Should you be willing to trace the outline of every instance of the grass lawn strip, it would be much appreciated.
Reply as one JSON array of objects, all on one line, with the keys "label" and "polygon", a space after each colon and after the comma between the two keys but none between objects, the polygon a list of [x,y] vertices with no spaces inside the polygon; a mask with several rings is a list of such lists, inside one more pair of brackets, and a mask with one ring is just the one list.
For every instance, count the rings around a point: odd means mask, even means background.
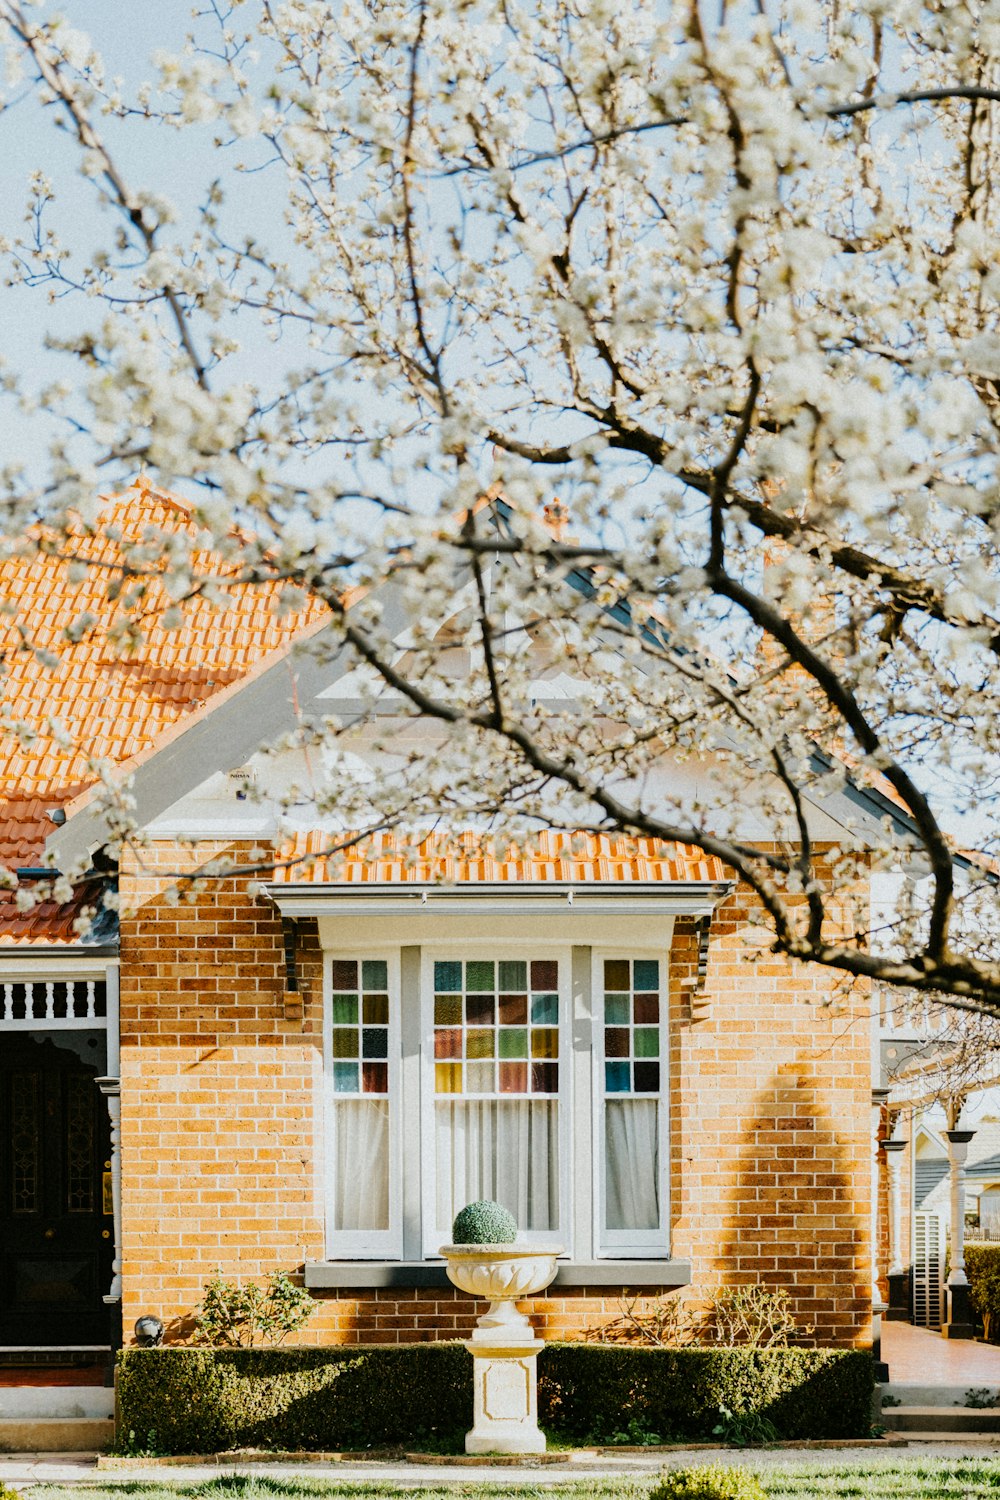
[{"label": "grass lawn strip", "polygon": [[[455,1481],[444,1484],[402,1484],[392,1481],[343,1482],[332,1478],[283,1477],[235,1473],[193,1483],[127,1480],[92,1483],[16,1485],[24,1500],[316,1500],[388,1500],[418,1492],[422,1500],[586,1500],[644,1500],[657,1481],[656,1474],[633,1478],[580,1480],[554,1484],[505,1484],[501,1478],[487,1483]],[[997,1500],[1000,1495],[1000,1458],[949,1459],[928,1457],[837,1465],[769,1463],[760,1452],[733,1454],[732,1466],[750,1465],[757,1471],[770,1500],[906,1500]]]}]

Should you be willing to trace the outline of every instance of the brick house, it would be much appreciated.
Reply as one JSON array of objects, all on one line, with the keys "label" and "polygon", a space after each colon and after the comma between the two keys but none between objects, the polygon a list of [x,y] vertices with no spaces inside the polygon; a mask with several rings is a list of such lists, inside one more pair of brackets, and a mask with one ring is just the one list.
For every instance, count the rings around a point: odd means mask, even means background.
[{"label": "brick house", "polygon": [[[217,611],[198,603],[172,631],[151,616],[143,643],[117,652],[89,632],[67,645],[62,632],[86,607],[106,622],[114,611],[98,568],[77,582],[54,557],[5,563],[0,591],[19,610],[6,653],[2,855],[29,887],[49,854],[59,867],[89,856],[90,871],[68,901],[45,900],[26,911],[5,895],[0,943],[0,1344],[4,1349],[107,1348],[149,1312],[181,1339],[212,1272],[255,1278],[279,1266],[302,1274],[318,1305],[302,1338],[321,1343],[410,1341],[467,1334],[475,1307],[447,1283],[437,1251],[464,1201],[497,1196],[514,1208],[523,1232],[567,1247],[555,1285],[533,1306],[543,1333],[561,1338],[616,1316],[620,1299],[758,1283],[790,1290],[797,1314],[823,1344],[872,1343],[873,1021],[865,994],[832,1005],[834,979],[818,969],[749,960],[745,941],[755,896],[699,851],[636,839],[540,835],[531,855],[509,860],[462,832],[408,846],[403,835],[379,834],[332,861],[323,832],[304,825],[289,851],[299,862],[260,877],[259,850],[274,851],[265,808],[244,789],[300,773],[293,752],[264,761],[255,752],[299,713],[348,711],[343,657],[309,651],[326,623],[318,605],[277,619],[266,591]],[[94,788],[96,755],[127,770],[147,847],[110,864]],[[115,562],[109,527],[191,526],[183,505],[142,482],[105,507],[99,532],[79,545],[96,565]],[[855,814],[881,819],[889,804],[857,792]],[[818,836],[836,839],[838,810],[817,808]],[[188,877],[223,857],[228,873],[193,884]],[[59,665],[37,654],[59,643]]]}]

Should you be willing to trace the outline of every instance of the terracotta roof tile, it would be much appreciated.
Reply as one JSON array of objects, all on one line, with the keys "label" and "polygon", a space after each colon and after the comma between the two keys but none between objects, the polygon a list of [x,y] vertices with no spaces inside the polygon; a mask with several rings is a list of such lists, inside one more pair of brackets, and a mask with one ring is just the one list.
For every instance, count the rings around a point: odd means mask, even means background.
[{"label": "terracotta roof tile", "polygon": [[343,851],[330,854],[326,852],[338,840],[328,834],[311,833],[298,835],[282,848],[281,861],[296,861],[276,869],[273,879],[278,884],[329,883],[626,882],[718,882],[730,878],[722,862],[691,847],[648,838],[542,831],[535,835],[527,851],[497,848],[491,838],[470,831],[450,838],[435,834],[408,840],[405,835],[386,831],[369,837]]},{"label": "terracotta roof tile", "polygon": [[[196,536],[191,508],[142,481],[104,502],[96,532],[75,535],[73,552],[89,566],[81,581],[71,581],[66,560],[37,549],[0,560],[0,600],[15,608],[0,616],[0,688],[5,716],[26,729],[29,740],[7,728],[0,732],[0,863],[13,868],[37,865],[52,825],[47,812],[69,802],[94,782],[94,758],[120,763],[146,750],[195,707],[252,671],[262,660],[324,614],[319,601],[279,618],[275,612],[279,585],[237,590],[228,604],[217,607],[198,599],[184,606],[181,626],[167,630],[159,619],[169,601],[160,583],[153,581],[143,602],[144,639],[135,648],[118,650],[107,638],[108,628],[129,618],[121,602],[107,599],[109,572],[95,563],[121,564],[122,553],[115,531],[128,543],[141,542],[150,532]],[[39,906],[27,917],[14,916],[9,906],[0,908],[0,942],[63,939],[63,916]],[[216,576],[233,573],[233,564],[202,550],[193,556],[195,567]],[[77,643],[66,639],[65,630],[86,611],[98,621]],[[38,659],[38,647],[59,654],[59,664],[50,667]]]}]

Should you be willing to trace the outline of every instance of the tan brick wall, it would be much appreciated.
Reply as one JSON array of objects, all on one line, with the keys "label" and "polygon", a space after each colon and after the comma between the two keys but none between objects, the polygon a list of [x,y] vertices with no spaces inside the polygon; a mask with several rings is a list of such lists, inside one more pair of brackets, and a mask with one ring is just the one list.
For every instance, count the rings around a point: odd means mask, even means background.
[{"label": "tan brick wall", "polygon": [[[197,852],[159,845],[122,871],[122,1086],[124,1327],[128,1339],[136,1316],[151,1311],[166,1319],[171,1337],[185,1337],[204,1284],[218,1266],[228,1275],[259,1276],[278,1266],[291,1270],[323,1255],[322,1205],[318,1169],[321,1061],[321,961],[314,925],[301,923],[298,962],[302,1005],[286,994],[281,920],[234,875],[188,886],[175,875],[221,855],[246,858],[247,849],[201,845]],[[828,975],[775,960],[746,963],[744,937],[753,898],[741,889],[715,914],[705,992],[692,998],[698,951],[693,921],[677,920],[671,968],[671,1213],[673,1254],[693,1260],[695,1291],[753,1282],[790,1289],[799,1318],[814,1325],[819,1342],[847,1344],[869,1340],[870,1032],[859,1016],[821,1005],[833,986]],[[452,1290],[396,1290],[324,1294],[301,1340],[312,1343],[394,1342],[467,1335],[478,1308]],[[532,1303],[543,1335],[563,1338],[618,1315],[619,1290],[580,1288]]]}]

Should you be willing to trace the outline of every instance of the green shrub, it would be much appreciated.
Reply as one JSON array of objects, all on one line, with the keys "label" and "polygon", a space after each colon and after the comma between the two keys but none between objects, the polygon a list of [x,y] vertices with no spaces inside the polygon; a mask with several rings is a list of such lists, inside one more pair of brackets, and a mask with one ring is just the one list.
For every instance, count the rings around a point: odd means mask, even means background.
[{"label": "green shrub", "polygon": [[0,1500],[21,1500],[20,1493],[0,1482]]},{"label": "green shrub", "polygon": [[[472,1424],[472,1362],[461,1343],[429,1343],[416,1345],[271,1349],[182,1347],[122,1350],[118,1357],[119,1430],[137,1451],[154,1447],[161,1453],[206,1453],[247,1446],[291,1450],[337,1450],[408,1444],[431,1445]],[[549,1345],[539,1359],[539,1418],[556,1436],[577,1443],[600,1431],[633,1441],[710,1439],[725,1407],[736,1432],[759,1438],[767,1423],[784,1439],[867,1437],[873,1387],[872,1357],[864,1352],[790,1349],[748,1350],[653,1349],[577,1344]]]},{"label": "green shrub", "polygon": [[581,1344],[551,1344],[539,1359],[539,1414],[543,1424],[574,1441],[581,1441],[611,1413],[617,1428],[626,1429],[633,1419],[649,1430],[688,1440],[708,1440],[718,1425],[724,1407],[734,1427],[761,1432],[765,1420],[780,1439],[845,1438],[869,1435],[874,1375],[871,1353],[857,1350],[655,1348]]},{"label": "green shrub", "polygon": [[964,1249],[965,1265],[969,1283],[971,1305],[982,1321],[984,1338],[991,1343],[1000,1342],[1000,1244],[984,1242],[966,1242]]},{"label": "green shrub", "polygon": [[517,1225],[514,1217],[503,1205],[491,1200],[484,1200],[471,1203],[460,1210],[453,1223],[452,1240],[454,1244],[477,1244],[488,1245],[513,1243],[517,1234]]},{"label": "green shrub", "polygon": [[745,1470],[715,1466],[701,1466],[673,1470],[665,1472],[660,1483],[651,1491],[648,1500],[766,1500],[766,1493],[757,1477]]},{"label": "green shrub", "polygon": [[207,1283],[203,1299],[196,1313],[197,1338],[200,1342],[223,1347],[242,1347],[260,1344],[281,1344],[289,1334],[300,1329],[316,1309],[316,1302],[305,1288],[295,1283],[284,1270],[277,1269],[270,1274],[266,1288],[262,1288],[255,1283],[237,1284],[226,1281],[219,1272]]}]

